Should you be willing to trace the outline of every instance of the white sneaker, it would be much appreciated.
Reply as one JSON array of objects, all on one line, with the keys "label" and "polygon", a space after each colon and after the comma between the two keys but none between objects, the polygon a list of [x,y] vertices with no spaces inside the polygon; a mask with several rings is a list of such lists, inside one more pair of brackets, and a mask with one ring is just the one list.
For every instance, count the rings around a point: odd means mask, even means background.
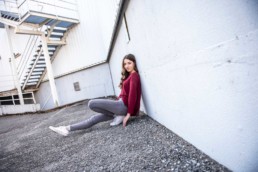
[{"label": "white sneaker", "polygon": [[125,116],[117,115],[116,115],[113,121],[113,122],[110,123],[110,126],[114,126],[118,125],[123,122],[123,120]]},{"label": "white sneaker", "polygon": [[69,132],[66,127],[67,126],[61,126],[57,127],[49,126],[49,130],[50,129],[55,132],[64,136],[66,136],[70,133]]}]

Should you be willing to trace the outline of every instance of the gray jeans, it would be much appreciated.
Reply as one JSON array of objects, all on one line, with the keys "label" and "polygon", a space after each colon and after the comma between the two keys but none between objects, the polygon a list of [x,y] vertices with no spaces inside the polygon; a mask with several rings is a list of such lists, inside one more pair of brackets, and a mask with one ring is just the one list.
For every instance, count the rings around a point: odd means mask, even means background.
[{"label": "gray jeans", "polygon": [[94,99],[89,101],[88,104],[89,108],[94,111],[99,113],[100,114],[96,114],[85,120],[77,123],[75,124],[70,125],[70,131],[72,131],[86,129],[100,122],[106,121],[110,120],[114,118],[114,115],[121,115],[126,116],[127,112],[127,106],[124,105],[124,103],[121,98],[119,100],[101,99]]}]

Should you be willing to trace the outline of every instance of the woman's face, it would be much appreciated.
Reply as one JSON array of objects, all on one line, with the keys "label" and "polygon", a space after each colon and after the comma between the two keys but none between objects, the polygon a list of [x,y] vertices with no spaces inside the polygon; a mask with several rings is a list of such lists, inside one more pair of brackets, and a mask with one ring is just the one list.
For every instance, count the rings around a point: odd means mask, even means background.
[{"label": "woman's face", "polygon": [[134,62],[130,60],[126,59],[124,59],[124,68],[125,68],[127,72],[132,73],[130,72],[134,71]]}]

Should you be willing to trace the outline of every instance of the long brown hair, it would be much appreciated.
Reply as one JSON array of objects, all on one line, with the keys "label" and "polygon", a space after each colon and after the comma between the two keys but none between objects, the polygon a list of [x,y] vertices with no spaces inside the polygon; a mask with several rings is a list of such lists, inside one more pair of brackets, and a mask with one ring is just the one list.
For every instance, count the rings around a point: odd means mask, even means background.
[{"label": "long brown hair", "polygon": [[122,87],[123,81],[127,79],[130,73],[128,72],[127,71],[124,67],[124,60],[127,59],[133,62],[134,64],[134,69],[138,74],[138,70],[136,60],[134,55],[133,54],[129,54],[125,56],[122,61],[122,67],[121,76],[122,74],[119,86],[122,90]]}]

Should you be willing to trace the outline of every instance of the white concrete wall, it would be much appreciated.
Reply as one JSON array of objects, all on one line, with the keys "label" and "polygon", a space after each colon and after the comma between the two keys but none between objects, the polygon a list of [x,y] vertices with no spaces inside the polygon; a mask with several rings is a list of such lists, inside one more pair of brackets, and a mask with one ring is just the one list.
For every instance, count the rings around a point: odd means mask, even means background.
[{"label": "white concrete wall", "polygon": [[[75,73],[67,75],[57,79],[55,79],[60,105],[63,105],[82,100],[94,98],[114,95],[113,85],[109,70],[109,65],[107,63],[94,67]],[[54,108],[54,105],[50,89],[49,82],[45,82],[40,85],[39,90],[35,95],[36,101],[38,104],[39,102],[43,110]],[[74,91],[74,82],[79,82],[81,91]]]},{"label": "white concrete wall", "polygon": [[[108,1],[84,0],[78,0],[78,10],[80,18],[80,23],[76,27],[72,28],[68,35],[66,40],[67,44],[61,48],[52,64],[54,76],[62,75],[62,74],[79,69],[92,64],[102,61],[106,59],[110,42],[116,15],[116,11],[118,7],[119,1],[117,0]],[[44,79],[49,78],[46,74]],[[63,65],[68,64],[70,65]]]},{"label": "white concrete wall", "polygon": [[[3,91],[9,90],[15,88],[13,76],[14,74],[12,71],[11,64],[9,61],[10,57],[11,59],[11,54],[7,36],[6,31],[5,29],[0,29],[0,57],[1,55],[0,64],[0,92]],[[10,30],[10,36],[13,48],[13,50],[15,54],[19,53],[22,55],[26,46],[29,36],[25,35],[20,35],[14,34],[14,30],[12,27]],[[18,68],[19,61],[21,57],[21,56],[16,59],[16,65]]]},{"label": "white concrete wall", "polygon": [[8,42],[7,35],[5,29],[0,29],[0,57],[1,55],[0,64],[0,92],[2,91],[9,90],[15,88],[15,85],[13,81],[12,71],[11,64],[9,61],[9,58],[11,58],[11,55],[9,50],[9,46],[7,40]]},{"label": "white concrete wall", "polygon": [[[148,115],[167,127],[222,164],[235,171],[258,171],[258,115],[258,47],[258,0],[246,1],[239,0],[233,1],[175,1],[165,0],[161,1],[155,0],[131,0],[126,13],[131,40],[128,44],[127,42],[125,26],[121,27],[111,59],[110,64],[115,86],[119,84],[119,75],[122,57],[128,53],[132,53],[136,56],[140,73],[142,85],[143,99]],[[115,87],[116,96],[121,92]]]},{"label": "white concrete wall", "polygon": [[17,114],[28,112],[36,112],[40,110],[40,105],[38,104],[28,104],[24,105],[1,105],[0,108],[0,115]]}]

